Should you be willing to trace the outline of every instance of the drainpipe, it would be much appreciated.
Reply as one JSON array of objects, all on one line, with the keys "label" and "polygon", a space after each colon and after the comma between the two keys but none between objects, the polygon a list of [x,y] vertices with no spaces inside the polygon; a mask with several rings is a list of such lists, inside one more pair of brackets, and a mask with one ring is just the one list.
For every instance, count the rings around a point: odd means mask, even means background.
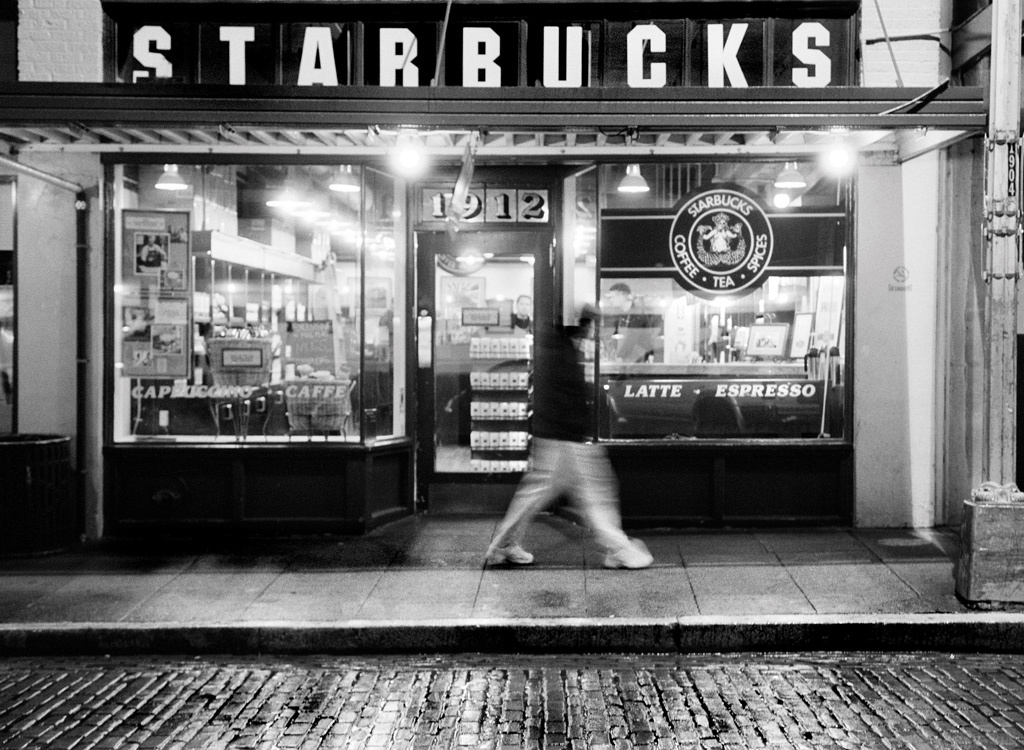
[{"label": "drainpipe", "polygon": [[76,373],[77,377],[76,400],[76,491],[79,534],[84,534],[86,529],[86,503],[88,483],[87,459],[89,384],[89,305],[90,250],[88,233],[89,219],[89,201],[85,190],[78,190],[75,200],[76,222],[76,310],[77,314],[76,335]]},{"label": "drainpipe", "polygon": [[42,181],[64,190],[75,193],[76,227],[76,329],[76,432],[75,451],[76,493],[78,516],[78,528],[80,532],[85,530],[85,501],[87,488],[86,447],[88,425],[87,412],[89,390],[88,386],[89,360],[88,338],[89,328],[89,243],[88,239],[89,209],[88,196],[83,186],[31,166],[23,164],[8,156],[0,154],[0,165],[22,174]]},{"label": "drainpipe", "polygon": [[985,274],[987,305],[990,329],[988,339],[989,364],[987,377],[985,451],[983,455],[982,477],[1005,487],[1016,479],[1017,428],[1016,399],[1017,383],[1016,356],[1018,282],[1020,277],[1019,242],[1021,204],[1020,188],[1021,66],[1021,32],[1022,12],[1018,0],[996,0],[993,4],[992,55],[990,70],[990,105],[988,129],[986,136],[985,240],[987,255]]}]

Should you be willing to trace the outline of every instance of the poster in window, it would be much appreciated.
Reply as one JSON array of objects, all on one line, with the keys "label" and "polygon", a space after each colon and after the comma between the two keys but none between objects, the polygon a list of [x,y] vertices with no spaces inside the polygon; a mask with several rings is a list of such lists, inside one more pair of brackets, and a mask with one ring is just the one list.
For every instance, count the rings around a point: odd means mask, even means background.
[{"label": "poster in window", "polygon": [[155,233],[135,232],[133,238],[135,249],[135,274],[140,275],[150,275],[159,276],[161,272],[167,270],[170,235],[166,233]]},{"label": "poster in window", "polygon": [[167,325],[157,324],[152,327],[152,346],[155,354],[168,355],[182,355],[184,351],[184,345],[185,327],[177,325]]},{"label": "poster in window", "polygon": [[151,337],[151,327],[154,321],[154,313],[150,307],[143,305],[125,305],[122,309],[122,341],[149,341]]},{"label": "poster in window", "polygon": [[[386,277],[369,277],[365,277],[365,302],[367,313],[377,313],[391,308],[392,302],[392,289],[391,280]],[[346,286],[350,289],[359,289],[359,278],[349,276],[346,280]]]},{"label": "poster in window", "polygon": [[814,317],[814,313],[810,312],[796,313],[794,322],[793,335],[789,356],[794,359],[804,357],[810,348]]},{"label": "poster in window", "polygon": [[186,271],[182,268],[163,268],[160,273],[160,289],[163,291],[184,291],[186,288]]},{"label": "poster in window", "polygon": [[786,352],[785,347],[788,338],[789,324],[761,324],[750,327],[747,347],[745,352],[747,356],[770,357],[784,357]]},{"label": "poster in window", "polygon": [[191,371],[192,296],[189,270],[190,254],[189,213],[184,211],[124,210],[122,216],[121,278],[126,287],[135,290],[120,310],[121,375],[126,377],[171,378],[187,377]]},{"label": "poster in window", "polygon": [[442,318],[460,320],[461,316],[461,309],[468,307],[477,308],[486,306],[485,279],[481,277],[463,276],[465,277],[440,277],[440,298],[442,305]]}]

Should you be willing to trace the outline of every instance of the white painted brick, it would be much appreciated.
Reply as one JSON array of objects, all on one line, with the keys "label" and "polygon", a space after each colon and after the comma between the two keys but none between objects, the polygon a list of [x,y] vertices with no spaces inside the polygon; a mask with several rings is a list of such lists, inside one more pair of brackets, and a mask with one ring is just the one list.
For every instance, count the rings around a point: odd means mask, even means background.
[{"label": "white painted brick", "polygon": [[18,34],[19,79],[25,81],[49,81],[102,82],[103,63],[102,32],[103,26],[100,0],[20,0]]},{"label": "white painted brick", "polygon": [[[949,47],[949,34],[935,34],[948,27],[950,14],[949,3],[943,0],[878,0],[886,29],[890,37],[921,34],[938,35],[945,46]],[[940,50],[937,41],[893,41],[893,52],[905,86],[933,86],[949,75],[949,56]],[[861,16],[862,48],[862,64],[861,86],[897,86],[897,75],[886,43],[863,44],[863,40],[883,38],[883,33],[878,11],[873,0],[862,4]]]}]

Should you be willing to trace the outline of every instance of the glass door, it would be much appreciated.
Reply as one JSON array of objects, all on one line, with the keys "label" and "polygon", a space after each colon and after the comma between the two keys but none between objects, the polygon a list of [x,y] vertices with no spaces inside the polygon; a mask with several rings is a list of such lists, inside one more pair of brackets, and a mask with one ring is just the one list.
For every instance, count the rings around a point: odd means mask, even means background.
[{"label": "glass door", "polygon": [[551,231],[466,231],[452,237],[443,232],[418,232],[417,245],[420,296],[419,315],[433,320],[430,333],[421,326],[420,337],[428,336],[432,346],[429,368],[421,357],[419,393],[421,481],[457,479],[517,480],[526,469],[530,441],[533,341],[536,316],[547,309],[550,317],[552,236]]}]

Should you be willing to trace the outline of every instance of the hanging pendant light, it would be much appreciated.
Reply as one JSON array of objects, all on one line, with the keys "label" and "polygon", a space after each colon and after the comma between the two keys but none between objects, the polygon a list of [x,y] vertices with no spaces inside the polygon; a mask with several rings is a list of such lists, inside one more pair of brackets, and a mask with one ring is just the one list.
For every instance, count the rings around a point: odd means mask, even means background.
[{"label": "hanging pendant light", "polygon": [[640,164],[631,164],[627,166],[625,175],[618,185],[617,190],[624,193],[639,193],[648,192],[650,188],[640,172]]},{"label": "hanging pendant light", "polygon": [[165,164],[163,168],[163,172],[154,185],[155,189],[170,191],[180,191],[188,189],[188,184],[181,178],[177,164]]},{"label": "hanging pendant light", "polygon": [[337,172],[329,186],[332,191],[346,193],[355,193],[360,191],[360,186],[359,181],[353,173],[351,165],[342,165]]},{"label": "hanging pendant light", "polygon": [[774,183],[774,187],[780,189],[798,189],[805,188],[807,184],[806,180],[798,170],[796,162],[787,162],[776,178]]},{"label": "hanging pendant light", "polygon": [[299,190],[294,179],[288,176],[285,180],[281,190],[270,199],[265,202],[268,207],[282,209],[287,212],[291,213],[308,208],[312,205],[311,201],[304,197],[303,192]]}]

